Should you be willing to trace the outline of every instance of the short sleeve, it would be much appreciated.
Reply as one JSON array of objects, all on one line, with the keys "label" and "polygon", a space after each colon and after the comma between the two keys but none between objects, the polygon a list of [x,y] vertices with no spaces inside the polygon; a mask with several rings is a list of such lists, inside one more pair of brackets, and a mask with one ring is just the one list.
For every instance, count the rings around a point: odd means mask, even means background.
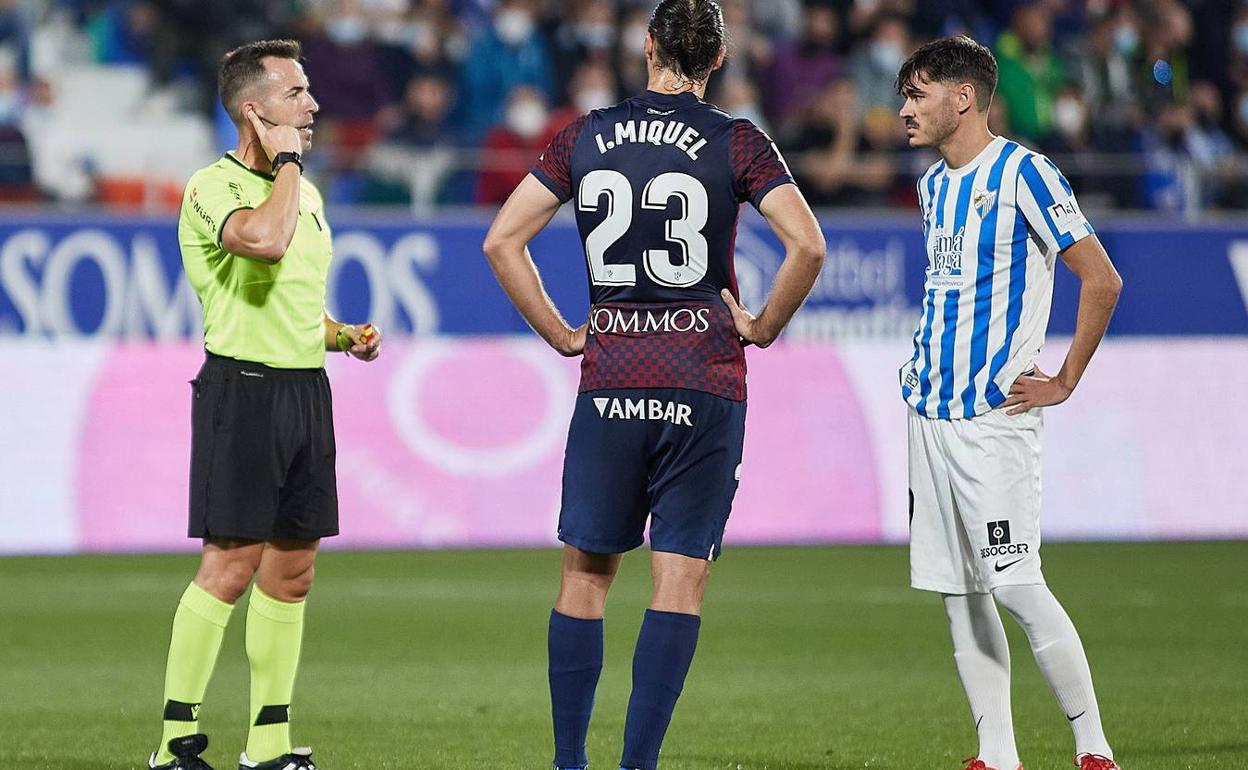
[{"label": "short sleeve", "polygon": [[748,201],[757,208],[768,192],[781,185],[793,183],[793,178],[787,165],[775,144],[768,135],[748,120],[741,119],[732,122],[729,143],[729,155],[732,166],[734,183],[738,201]]},{"label": "short sleeve", "polygon": [[1040,155],[1033,155],[1023,160],[1019,168],[1017,202],[1018,208],[1029,226],[1045,242],[1047,252],[1054,253],[1062,251],[1095,231],[1080,209],[1070,184],[1048,157]]},{"label": "short sleeve", "polygon": [[184,205],[188,208],[186,220],[194,231],[206,240],[220,246],[223,229],[230,215],[242,209],[251,209],[255,206],[239,183],[231,180],[219,179],[198,175],[189,182]]},{"label": "short sleeve", "polygon": [[571,180],[571,161],[573,152],[582,132],[585,123],[589,116],[585,114],[564,128],[556,135],[531,171],[534,176],[556,195],[561,202],[567,202],[573,195]]}]

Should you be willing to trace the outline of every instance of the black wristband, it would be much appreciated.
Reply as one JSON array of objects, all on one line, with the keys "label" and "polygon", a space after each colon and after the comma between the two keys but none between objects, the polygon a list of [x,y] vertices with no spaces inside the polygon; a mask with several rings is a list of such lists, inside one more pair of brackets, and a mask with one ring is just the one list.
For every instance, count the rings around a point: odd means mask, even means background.
[{"label": "black wristband", "polygon": [[301,175],[303,171],[303,167],[301,159],[301,155],[297,152],[286,151],[277,153],[274,157],[272,164],[274,176],[284,163],[293,163],[299,168]]}]

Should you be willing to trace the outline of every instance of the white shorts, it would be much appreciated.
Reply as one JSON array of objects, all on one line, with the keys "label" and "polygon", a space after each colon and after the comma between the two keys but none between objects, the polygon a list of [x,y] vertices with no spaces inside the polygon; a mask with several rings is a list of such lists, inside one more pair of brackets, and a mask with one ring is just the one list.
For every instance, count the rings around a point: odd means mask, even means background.
[{"label": "white shorts", "polygon": [[911,409],[909,420],[909,456],[911,584],[914,588],[952,594],[986,593],[1001,585],[1042,584],[1039,529],[1042,416],[1039,408],[1020,415],[1009,415],[1003,408],[969,419],[948,420],[924,418]]}]

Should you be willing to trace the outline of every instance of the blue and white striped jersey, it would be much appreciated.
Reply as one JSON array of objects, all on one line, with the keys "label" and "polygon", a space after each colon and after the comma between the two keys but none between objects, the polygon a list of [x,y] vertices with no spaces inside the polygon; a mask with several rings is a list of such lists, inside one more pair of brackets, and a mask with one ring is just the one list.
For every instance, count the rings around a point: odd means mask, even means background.
[{"label": "blue and white striped jersey", "polygon": [[1056,258],[1059,252],[1094,232],[1079,208],[1069,183],[1048,158],[998,136],[973,160],[959,169],[949,169],[942,160],[928,169],[918,183],[928,261],[922,312],[914,336],[914,355],[900,370],[903,398],[922,416],[943,419],[970,418],[989,411],[1005,401],[1011,383],[1031,366],[1043,343],[1050,312]]}]

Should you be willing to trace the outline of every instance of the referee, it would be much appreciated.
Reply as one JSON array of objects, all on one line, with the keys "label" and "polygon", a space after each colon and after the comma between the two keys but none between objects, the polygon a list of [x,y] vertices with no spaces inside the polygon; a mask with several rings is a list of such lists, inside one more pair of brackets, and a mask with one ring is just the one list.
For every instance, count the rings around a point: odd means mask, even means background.
[{"label": "referee", "polygon": [[323,367],[326,350],[344,351],[365,362],[378,358],[381,339],[375,327],[342,325],[325,312],[326,281],[333,248],[320,193],[302,175],[301,154],[310,148],[316,104],[300,62],[301,44],[288,39],[249,43],[225,54],[218,75],[219,98],[239,130],[238,148],[192,176],[185,190],[178,227],[184,269],[203,306],[206,360],[193,385],[189,537],[203,539],[201,566],[176,607],[167,662],[162,743],[148,760],[148,768],[212,770],[201,757],[208,743],[197,724],[199,710],[233,607],[255,577],[248,604],[245,645],[250,667],[250,730],[239,768],[314,770],[309,749],[292,749],[288,719],[303,633],[304,600],[310,588],[319,538],[338,534],[335,450],[329,385]]}]

